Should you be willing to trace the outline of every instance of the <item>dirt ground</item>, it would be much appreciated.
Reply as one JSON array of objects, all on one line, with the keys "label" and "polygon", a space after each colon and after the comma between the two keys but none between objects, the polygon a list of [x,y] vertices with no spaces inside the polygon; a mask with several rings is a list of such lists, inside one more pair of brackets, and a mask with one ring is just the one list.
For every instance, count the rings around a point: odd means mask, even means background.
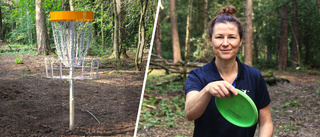
[{"label": "dirt ground", "polygon": [[[298,71],[288,71],[284,72],[278,71],[273,71],[277,77],[289,79],[290,83],[279,83],[275,85],[268,86],[269,93],[271,98],[271,113],[274,126],[274,137],[316,137],[320,136],[320,70],[302,70]],[[167,128],[166,123],[160,124],[145,130],[138,130],[138,136],[192,136],[193,132],[193,121],[189,121],[183,117],[176,120],[176,126],[172,128]],[[165,96],[161,96],[161,98],[174,98],[169,94]],[[159,96],[159,94],[156,94],[152,96]],[[165,117],[160,117],[160,119],[165,119]],[[258,131],[257,129],[256,136],[258,136]],[[262,73],[266,73],[266,71],[262,71]]]},{"label": "dirt ground", "polygon": [[[116,73],[107,73],[115,70],[115,64],[111,62],[101,62],[98,78],[93,80],[75,80],[74,84],[75,110],[75,130],[69,131],[69,80],[49,79],[45,77],[44,58],[49,56],[23,55],[23,64],[16,64],[15,61],[18,55],[14,54],[0,54],[0,132],[1,136],[75,136],[79,135],[84,136],[133,136],[134,132],[136,119],[140,100],[144,76],[144,72],[133,71],[132,65],[126,65],[117,69]],[[91,112],[98,120],[97,122],[93,116],[88,113]],[[134,64],[130,61],[125,64]]]},{"label": "dirt ground", "polygon": [[271,103],[271,111],[274,126],[274,130],[275,136],[305,137],[313,137],[320,136],[320,74],[320,70],[308,70],[304,71],[298,71],[276,72],[276,75],[280,77],[287,78],[291,83],[276,84],[278,85],[268,87],[272,102]]}]

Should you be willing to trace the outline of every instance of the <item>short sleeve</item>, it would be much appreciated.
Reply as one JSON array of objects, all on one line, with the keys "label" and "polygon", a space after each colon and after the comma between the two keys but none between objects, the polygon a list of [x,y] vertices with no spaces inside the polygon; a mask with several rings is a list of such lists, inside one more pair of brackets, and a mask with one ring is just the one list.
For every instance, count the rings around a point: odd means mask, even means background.
[{"label": "short sleeve", "polygon": [[197,71],[192,70],[189,74],[187,79],[185,83],[185,94],[186,96],[188,92],[193,91],[201,91],[203,87],[202,88],[201,79],[199,76],[200,75],[195,72]]},{"label": "short sleeve", "polygon": [[257,106],[258,110],[263,108],[269,105],[271,101],[268,90],[266,84],[265,80],[264,79],[260,73],[259,76],[259,88],[258,101]]}]

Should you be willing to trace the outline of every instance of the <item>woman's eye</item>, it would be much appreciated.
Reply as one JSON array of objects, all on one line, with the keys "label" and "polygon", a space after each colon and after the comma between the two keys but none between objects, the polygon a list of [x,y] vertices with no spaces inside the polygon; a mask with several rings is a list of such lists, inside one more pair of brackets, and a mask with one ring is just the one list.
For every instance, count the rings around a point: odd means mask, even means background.
[{"label": "woman's eye", "polygon": [[237,37],[228,37],[231,39],[235,39]]},{"label": "woman's eye", "polygon": [[222,39],[224,37],[215,37],[218,39]]}]

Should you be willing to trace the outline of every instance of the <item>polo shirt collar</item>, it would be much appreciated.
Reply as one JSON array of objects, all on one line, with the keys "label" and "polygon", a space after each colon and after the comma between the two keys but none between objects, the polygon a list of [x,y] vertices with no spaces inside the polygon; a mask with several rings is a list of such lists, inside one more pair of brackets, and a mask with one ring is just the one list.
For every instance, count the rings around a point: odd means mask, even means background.
[{"label": "polo shirt collar", "polygon": [[[245,69],[243,62],[242,64],[238,57],[236,57],[236,61],[238,62],[238,74],[237,79],[243,79],[244,77],[244,67]],[[214,57],[211,62],[211,63],[213,70],[214,73],[212,73],[217,75],[214,80],[223,80],[220,75],[220,73],[219,73],[216,65],[215,62],[216,57]]]}]

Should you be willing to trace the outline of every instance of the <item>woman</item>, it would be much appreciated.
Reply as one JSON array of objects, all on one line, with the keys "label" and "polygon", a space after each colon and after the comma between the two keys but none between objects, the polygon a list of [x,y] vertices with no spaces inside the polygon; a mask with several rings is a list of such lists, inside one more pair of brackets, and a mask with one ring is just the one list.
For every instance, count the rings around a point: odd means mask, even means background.
[{"label": "woman", "polygon": [[215,98],[231,97],[230,90],[234,95],[238,95],[235,88],[245,90],[247,95],[253,100],[257,107],[259,114],[259,136],[272,136],[273,128],[269,104],[271,102],[264,79],[263,78],[258,70],[240,62],[236,55],[243,40],[243,30],[242,23],[233,14],[237,11],[235,7],[231,6],[225,6],[220,12],[211,22],[209,28],[209,40],[214,52],[215,56],[212,61],[204,66],[191,71],[186,82],[185,90],[186,94],[185,112],[188,120],[195,120],[194,136],[207,136],[211,137],[216,136],[237,137],[241,136],[245,137],[254,136],[257,125],[247,128],[242,128],[234,125],[224,119],[217,109],[215,103]]}]

